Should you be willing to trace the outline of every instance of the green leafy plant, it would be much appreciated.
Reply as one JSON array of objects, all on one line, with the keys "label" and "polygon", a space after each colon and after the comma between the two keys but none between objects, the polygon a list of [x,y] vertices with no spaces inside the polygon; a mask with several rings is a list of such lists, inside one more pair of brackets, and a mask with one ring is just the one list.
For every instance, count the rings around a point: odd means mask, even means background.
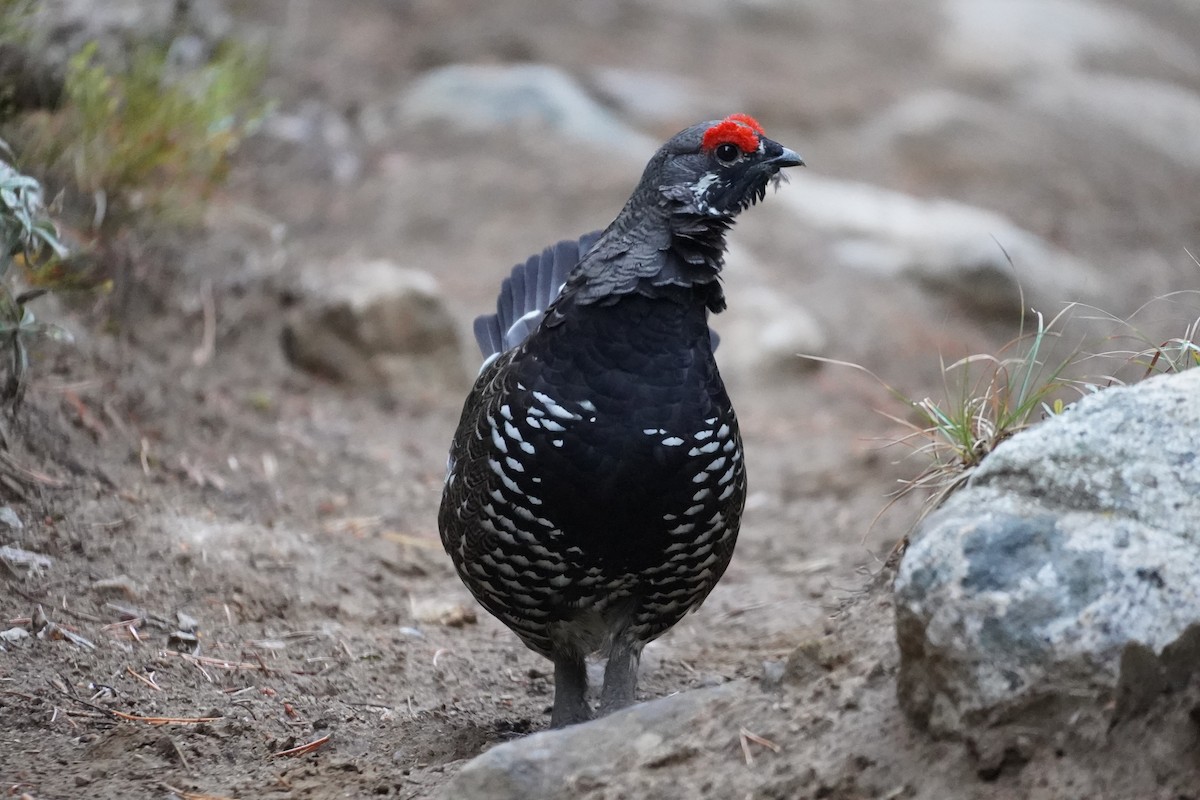
[{"label": "green leafy plant", "polygon": [[27,41],[29,37],[29,21],[35,8],[36,0],[0,0],[0,42],[9,43],[21,43]]},{"label": "green leafy plant", "polygon": [[61,111],[33,114],[21,127],[28,163],[43,166],[92,203],[92,227],[103,236],[127,226],[143,213],[161,222],[188,223],[227,174],[230,157],[260,123],[268,108],[258,95],[265,60],[234,43],[219,48],[208,62],[192,70],[173,66],[167,48],[149,45],[137,47],[123,70],[99,62],[94,44],[87,46],[69,61]]},{"label": "green leafy plant", "polygon": [[14,265],[37,266],[66,256],[66,249],[59,240],[56,228],[46,215],[41,186],[36,180],[17,171],[6,161],[0,159],[0,283],[0,351],[3,357],[0,384],[0,401],[15,407],[23,396],[29,364],[28,343],[39,336],[68,341],[70,334],[59,327],[38,321],[26,304],[45,290],[15,294]]}]

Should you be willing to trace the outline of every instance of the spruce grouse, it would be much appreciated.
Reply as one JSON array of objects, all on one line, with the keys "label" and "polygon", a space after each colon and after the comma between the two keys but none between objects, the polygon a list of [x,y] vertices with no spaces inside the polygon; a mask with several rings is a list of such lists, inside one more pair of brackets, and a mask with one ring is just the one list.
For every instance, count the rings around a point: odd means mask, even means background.
[{"label": "spruce grouse", "polygon": [[483,606],[513,630],[528,647],[553,661],[556,684],[551,723],[555,728],[589,719],[585,657],[598,651],[608,655],[600,701],[601,714],[634,702],[641,649],[702,603],[731,560],[746,494],[746,475],[737,422],[713,356],[715,341],[706,317],[726,307],[720,282],[727,233],[738,214],[764,197],[768,183],[779,183],[782,168],[804,164],[797,154],[767,137],[755,119],[739,114],[690,127],[672,138],[653,156],[625,207],[605,230],[554,245],[515,268],[502,285],[496,314],[477,318],[474,332],[487,359],[467,399],[452,444],[439,518],[442,541],[464,583]]}]

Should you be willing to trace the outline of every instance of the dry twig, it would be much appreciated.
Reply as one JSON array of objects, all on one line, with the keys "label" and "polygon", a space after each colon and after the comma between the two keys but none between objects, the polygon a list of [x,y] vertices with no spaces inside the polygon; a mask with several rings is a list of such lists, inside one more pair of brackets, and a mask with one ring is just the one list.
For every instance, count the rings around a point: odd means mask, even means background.
[{"label": "dry twig", "polygon": [[62,392],[62,397],[65,402],[75,413],[81,425],[93,435],[96,441],[100,441],[107,437],[107,430],[103,424],[91,410],[80,396],[73,389],[67,389]]},{"label": "dry twig", "polygon": [[162,691],[162,688],[150,677],[139,674],[127,665],[126,668],[126,672],[132,677],[146,685],[153,690],[158,691]]},{"label": "dry twig", "polygon": [[210,362],[215,352],[216,330],[216,314],[215,299],[212,282],[210,280],[204,282],[201,295],[203,311],[203,330],[201,344],[192,352],[192,362],[195,367],[202,367]]},{"label": "dry twig", "polygon": [[17,492],[22,499],[26,498],[21,487],[45,486],[51,488],[61,488],[69,485],[65,482],[42,472],[22,466],[14,457],[0,450],[0,475],[7,479],[6,484]]},{"label": "dry twig", "polygon": [[442,546],[438,538],[413,535],[397,531],[388,530],[381,533],[379,538],[405,545],[423,549],[440,550]]},{"label": "dry twig", "polygon": [[113,716],[123,720],[141,722],[152,725],[179,724],[195,724],[219,721],[224,718],[220,716],[212,717],[178,717],[144,716],[108,709],[106,711]]},{"label": "dry twig", "polygon": [[765,747],[775,753],[779,753],[781,748],[777,743],[756,734],[750,731],[745,727],[741,727],[739,731],[739,740],[743,755],[747,766],[752,766],[754,759],[750,746],[750,742]]},{"label": "dry twig", "polygon": [[179,657],[194,664],[214,667],[219,669],[238,670],[266,671],[266,664],[257,664],[246,662],[235,662],[213,657],[199,656],[172,650],[162,650],[159,655],[169,655]]},{"label": "dry twig", "polygon": [[302,745],[273,753],[271,757],[294,757],[306,754],[316,750],[325,745],[331,738],[331,733]]}]

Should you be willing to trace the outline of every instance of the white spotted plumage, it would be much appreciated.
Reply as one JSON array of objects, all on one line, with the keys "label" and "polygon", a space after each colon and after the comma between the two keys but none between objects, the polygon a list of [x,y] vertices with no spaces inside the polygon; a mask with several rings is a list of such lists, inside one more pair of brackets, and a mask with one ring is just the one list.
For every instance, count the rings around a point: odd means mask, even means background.
[{"label": "white spotted plumage", "polygon": [[757,200],[781,168],[801,163],[796,154],[767,139],[756,122],[742,114],[688,128],[660,151],[620,217],[606,231],[559,243],[517,266],[502,286],[495,313],[476,320],[475,331],[486,361],[467,400],[451,450],[439,521],[443,543],[471,592],[530,647],[556,661],[555,726],[589,716],[581,686],[582,656],[607,648],[610,661],[600,702],[605,711],[633,701],[639,650],[705,599],[731,558],[745,497],[745,471],[735,417],[716,368],[707,316],[725,305],[719,279],[726,234],[735,216]]}]

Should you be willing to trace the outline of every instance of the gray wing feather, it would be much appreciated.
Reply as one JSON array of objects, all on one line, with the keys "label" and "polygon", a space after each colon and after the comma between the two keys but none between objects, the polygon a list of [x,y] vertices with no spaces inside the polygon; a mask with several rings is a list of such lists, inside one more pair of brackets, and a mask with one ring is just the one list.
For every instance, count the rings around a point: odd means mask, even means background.
[{"label": "gray wing feather", "polygon": [[529,258],[525,263],[516,265],[509,276],[502,282],[497,301],[497,313],[478,317],[474,323],[475,337],[483,355],[490,357],[517,346],[538,326],[545,311],[558,295],[569,274],[600,236],[600,232],[596,231],[585,235],[576,241],[568,240],[562,241]]},{"label": "gray wing feather", "polygon": [[497,317],[493,315],[478,316],[474,321],[474,334],[481,350],[486,355],[497,354],[503,350],[503,337]]}]

